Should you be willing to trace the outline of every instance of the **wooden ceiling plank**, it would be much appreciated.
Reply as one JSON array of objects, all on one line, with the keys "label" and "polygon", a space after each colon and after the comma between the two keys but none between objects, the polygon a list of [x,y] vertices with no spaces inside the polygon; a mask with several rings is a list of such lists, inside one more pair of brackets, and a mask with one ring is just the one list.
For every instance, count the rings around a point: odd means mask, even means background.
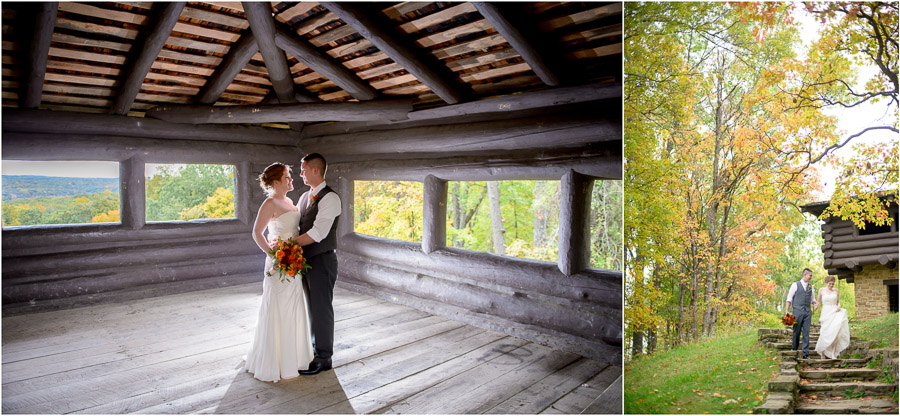
[{"label": "wooden ceiling plank", "polygon": [[111,97],[113,93],[112,88],[101,88],[93,86],[91,87],[83,87],[70,85],[48,84],[43,84],[43,91],[56,92],[70,94],[76,94],[105,97]]},{"label": "wooden ceiling plank", "polygon": [[86,76],[82,75],[74,75],[60,74],[48,72],[44,78],[50,81],[91,85],[110,87],[115,86],[116,80],[107,78]]},{"label": "wooden ceiling plank", "polygon": [[416,10],[426,7],[433,2],[404,2],[399,4],[392,6],[382,10],[382,11],[388,18],[392,19],[396,19]]},{"label": "wooden ceiling plank", "polygon": [[20,100],[20,105],[24,108],[37,108],[41,101],[42,91],[45,76],[49,50],[57,16],[58,2],[43,2],[35,4],[29,4],[29,8],[33,10],[31,20],[33,31],[28,49],[28,58],[25,63],[26,67]]},{"label": "wooden ceiling plank", "polygon": [[372,86],[379,89],[383,89],[402,84],[409,82],[416,81],[417,79],[413,74],[407,74],[383,80],[372,82]]},{"label": "wooden ceiling plank", "polygon": [[567,34],[560,39],[565,42],[569,42],[582,40],[589,41],[611,36],[622,35],[623,33],[623,28],[622,23],[608,26],[579,31]]},{"label": "wooden ceiling plank", "polygon": [[500,34],[491,34],[491,35],[479,38],[472,41],[453,45],[440,49],[435,50],[432,52],[437,58],[444,59],[481,50],[485,51],[489,48],[506,43],[506,40]]},{"label": "wooden ceiling plank", "polygon": [[50,59],[47,64],[47,68],[88,73],[108,75],[117,76],[121,73],[121,69],[74,62],[65,61],[61,61]]},{"label": "wooden ceiling plank", "polygon": [[[412,109],[412,100],[379,100],[364,102],[336,103],[324,102],[266,105],[232,106],[159,106],[149,110],[146,116],[172,123],[205,124],[223,124],[246,123],[327,121],[404,120]],[[249,8],[245,2],[245,10]]]},{"label": "wooden ceiling plank", "polygon": [[283,23],[287,23],[294,18],[302,14],[307,13],[319,4],[316,2],[300,2],[295,5],[283,11],[276,16],[277,20]]},{"label": "wooden ceiling plank", "polygon": [[380,51],[374,53],[357,58],[356,58],[343,62],[343,65],[351,69],[356,68],[375,62],[387,59],[390,59],[387,55]]},{"label": "wooden ceiling plank", "polygon": [[245,101],[251,103],[257,103],[263,96],[238,94],[225,91],[220,97],[224,99]]},{"label": "wooden ceiling plank", "polygon": [[133,40],[137,38],[139,31],[134,29],[122,28],[77,21],[65,18],[59,17],[57,19],[57,26],[61,28],[91,33],[115,36],[121,38]]},{"label": "wooden ceiling plank", "polygon": [[421,38],[416,41],[418,45],[426,48],[449,41],[453,40],[461,36],[473,33],[483,32],[489,29],[493,29],[493,26],[486,19],[482,19],[444,31],[435,33]]},{"label": "wooden ceiling plank", "polygon": [[60,11],[109,20],[119,22],[143,26],[146,25],[149,18],[146,16],[123,11],[105,9],[88,4],[65,1],[60,3],[59,8]]},{"label": "wooden ceiling plank", "polygon": [[193,49],[202,50],[212,53],[225,54],[229,50],[229,46],[220,44],[205,42],[193,39],[186,38],[178,36],[171,36],[167,39],[166,44],[173,46]]},{"label": "wooden ceiling plank", "polygon": [[531,71],[533,69],[525,62],[511,65],[509,65],[497,68],[493,68],[481,71],[463,74],[461,76],[462,79],[468,82],[473,81],[478,81],[523,72]]},{"label": "wooden ceiling plank", "polygon": [[268,93],[268,89],[257,87],[247,85],[239,83],[232,83],[226,88],[225,92],[239,92],[260,95],[260,98]]},{"label": "wooden ceiling plank", "polygon": [[278,47],[287,52],[316,72],[335,82],[338,86],[354,97],[362,101],[372,100],[378,97],[378,92],[367,83],[362,80],[352,71],[319,50],[311,46],[303,39],[284,30],[277,30],[275,37],[275,42]]},{"label": "wooden ceiling plank", "polygon": [[123,115],[127,113],[140,90],[141,85],[146,76],[169,37],[186,2],[163,3],[162,9],[155,19],[137,50],[141,52],[130,66],[129,70],[110,111],[111,114]]},{"label": "wooden ceiling plank", "polygon": [[436,13],[431,14],[418,19],[412,20],[399,26],[399,29],[406,33],[413,33],[434,25],[447,21],[464,14],[475,12],[476,8],[471,2],[466,2],[455,6],[444,9]]},{"label": "wooden ceiling plank", "polygon": [[616,54],[622,54],[622,43],[617,43],[615,44],[608,45],[587,49],[579,50],[568,54],[568,57],[572,59],[580,59],[600,57]]},{"label": "wooden ceiling plank", "polygon": [[246,32],[237,43],[233,45],[221,65],[219,65],[196,99],[196,102],[203,104],[211,104],[217,101],[219,97],[233,81],[235,77],[249,62],[251,58],[258,50],[258,45],[252,33]]},{"label": "wooden ceiling plank", "polygon": [[208,38],[230,42],[235,42],[240,38],[240,34],[238,33],[204,27],[202,26],[181,22],[177,22],[174,26],[173,31],[176,32],[200,36]]},{"label": "wooden ceiling plank", "polygon": [[542,32],[549,32],[567,26],[585,23],[612,15],[622,13],[622,3],[614,3],[607,5],[576,13],[571,15],[559,17],[539,24],[539,27]]},{"label": "wooden ceiling plank", "polygon": [[326,101],[340,99],[347,97],[352,97],[345,91],[341,90],[326,94],[323,94],[318,97],[324,101]]},{"label": "wooden ceiling plank", "polygon": [[305,21],[299,26],[293,30],[299,35],[305,35],[310,32],[319,27],[332,22],[338,20],[338,16],[329,11],[328,12],[320,14]]},{"label": "wooden ceiling plank", "polygon": [[64,95],[48,94],[43,94],[43,101],[57,103],[81,105],[86,105],[98,107],[109,107],[111,100],[107,99],[103,99],[82,97]]},{"label": "wooden ceiling plank", "polygon": [[338,47],[328,50],[326,53],[331,56],[337,58],[354,53],[358,51],[364,50],[374,46],[368,39],[363,38],[356,41],[338,46]]},{"label": "wooden ceiling plank", "polygon": [[455,71],[459,71],[483,65],[494,63],[498,61],[514,58],[520,56],[518,52],[510,47],[499,51],[450,62],[447,63],[449,68]]},{"label": "wooden ceiling plank", "polygon": [[298,61],[297,63],[290,67],[289,71],[293,74],[297,74],[299,72],[305,71],[306,70],[310,68],[302,62]]},{"label": "wooden ceiling plank", "polygon": [[[296,102],[294,86],[285,55],[283,51],[277,47],[275,42],[276,32],[271,7],[269,3],[242,2],[244,10],[250,23],[250,27],[255,37],[267,69],[269,73],[269,77],[280,103],[287,104]],[[310,94],[308,98],[309,102],[319,101]]]},{"label": "wooden ceiling plank", "polygon": [[241,29],[245,29],[249,27],[249,23],[244,19],[219,13],[209,11],[190,6],[186,6],[182,12],[181,17],[214,23]]},{"label": "wooden ceiling plank", "polygon": [[198,55],[192,54],[166,49],[162,49],[158,57],[176,60],[186,62],[193,64],[200,64],[218,66],[223,60],[222,58],[214,56]]},{"label": "wooden ceiling plank", "polygon": [[238,11],[243,11],[243,5],[239,2],[217,1],[207,1],[206,3],[219,7],[226,8]]},{"label": "wooden ceiling plank", "polygon": [[235,80],[246,82],[263,85],[271,85],[271,81],[267,78],[249,75],[244,73],[240,73],[235,76]]},{"label": "wooden ceiling plank", "polygon": [[311,44],[319,47],[351,35],[356,33],[355,29],[347,25],[345,25],[329,31],[308,40]]},{"label": "wooden ceiling plank", "polygon": [[395,72],[399,71],[404,69],[398,64],[394,63],[389,63],[391,64],[383,65],[358,72],[356,75],[363,79],[369,79],[377,76]]},{"label": "wooden ceiling plank", "polygon": [[153,83],[149,83],[145,82],[141,87],[141,91],[148,92],[146,91],[156,92],[175,93],[179,94],[192,95],[190,96],[196,95],[200,88],[193,87],[177,86],[165,85]]},{"label": "wooden ceiling plank", "polygon": [[2,42],[2,50],[7,51],[20,51],[22,46],[18,43],[6,40],[5,40],[3,41]]},{"label": "wooden ceiling plank", "polygon": [[83,113],[90,113],[103,114],[107,111],[105,109],[99,108],[77,106],[61,105],[47,104],[43,104],[39,107],[42,109],[45,109],[57,111],[61,111]]},{"label": "wooden ceiling plank", "polygon": [[97,53],[71,49],[66,49],[54,47],[50,47],[48,51],[49,56],[77,59],[88,61],[108,63],[120,65],[126,63],[126,57],[121,55],[107,54]]},{"label": "wooden ceiling plank", "polygon": [[353,27],[365,38],[403,67],[411,74],[421,82],[425,84],[446,102],[453,104],[466,100],[470,93],[470,88],[456,81],[455,75],[439,62],[434,62],[432,55],[420,55],[412,46],[408,46],[388,29],[387,25],[375,16],[368,15],[356,6],[349,3],[329,2],[324,2],[321,4],[340,17],[344,22]]},{"label": "wooden ceiling plank", "polygon": [[214,70],[210,68],[187,65],[161,61],[155,61],[150,67],[154,69],[179,72],[183,73],[200,75],[205,76],[209,76],[213,74]]},{"label": "wooden ceiling plank", "polygon": [[107,49],[124,52],[130,52],[132,44],[117,42],[96,40],[62,33],[53,33],[52,40],[55,42],[79,46],[91,47]]},{"label": "wooden ceiling plank", "polygon": [[204,85],[207,81],[203,78],[192,77],[186,76],[179,76],[166,74],[162,74],[151,71],[147,74],[146,78],[151,79],[163,81],[180,83],[189,85],[200,86]]},{"label": "wooden ceiling plank", "polygon": [[138,93],[136,99],[152,103],[158,102],[162,102],[180,104],[190,104],[191,98],[189,97],[183,97],[170,95],[158,94]]},{"label": "wooden ceiling plank", "polygon": [[544,59],[544,55],[533,46],[519,29],[504,16],[497,4],[482,2],[478,2],[473,5],[514,48],[531,68],[542,80],[547,86],[558,86],[560,83],[560,76],[550,66]]},{"label": "wooden ceiling plank", "polygon": [[417,84],[408,86],[385,90],[381,92],[386,96],[407,95],[421,95],[426,93],[430,93],[431,91],[426,85],[422,84]]}]

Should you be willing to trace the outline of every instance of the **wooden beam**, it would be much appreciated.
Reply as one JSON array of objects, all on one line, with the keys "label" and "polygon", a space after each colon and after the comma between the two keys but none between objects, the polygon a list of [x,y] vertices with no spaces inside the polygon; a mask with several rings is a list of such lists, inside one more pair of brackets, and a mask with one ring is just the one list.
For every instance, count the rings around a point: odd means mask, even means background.
[{"label": "wooden beam", "polygon": [[14,109],[3,108],[2,113],[2,130],[5,136],[8,132],[41,133],[59,135],[79,134],[97,136],[120,136],[163,139],[198,140],[295,146],[299,138],[295,132],[258,127],[238,126],[196,126],[169,123],[164,121],[151,119],[109,115],[54,111]]},{"label": "wooden beam", "polygon": [[[287,104],[296,103],[294,83],[283,51],[275,45],[275,27],[269,2],[242,2],[243,8],[249,22],[251,30],[256,40],[266,66],[272,84],[280,103]],[[320,101],[314,95],[308,94],[306,102]]]},{"label": "wooden beam", "polygon": [[618,83],[597,83],[580,86],[545,90],[521,94],[515,94],[467,103],[447,106],[431,109],[412,112],[408,117],[412,120],[420,120],[441,118],[472,114],[484,114],[515,111],[536,108],[551,107],[568,104],[622,97],[622,85]]},{"label": "wooden beam", "polygon": [[378,97],[378,91],[366,82],[362,80],[353,72],[326,54],[321,52],[308,44],[308,42],[296,35],[279,28],[275,35],[275,45],[282,49],[319,74],[332,81],[355,98],[361,101],[373,100]]},{"label": "wooden beam", "polygon": [[251,58],[259,49],[256,40],[251,32],[246,32],[237,43],[232,46],[222,63],[216,69],[214,73],[201,90],[197,98],[196,102],[202,104],[212,104],[216,102],[221,95],[232,82],[238,73],[249,63]]},{"label": "wooden beam", "polygon": [[590,198],[592,187],[592,180],[571,170],[562,178],[560,190],[559,237],[558,245],[559,251],[558,267],[566,276],[570,276],[590,267],[590,232],[589,228]]},{"label": "wooden beam", "polygon": [[449,71],[442,63],[435,60],[435,58],[417,53],[418,49],[407,45],[402,38],[394,34],[380,17],[380,12],[368,13],[360,9],[357,4],[337,2],[319,2],[346,23],[356,29],[359,34],[368,40],[433,91],[442,99],[452,105],[467,100],[471,93],[470,87],[456,80],[456,76]]},{"label": "wooden beam", "polygon": [[27,67],[22,88],[21,103],[22,108],[37,108],[41,101],[42,91],[51,42],[57,16],[58,2],[30,3],[27,8],[34,11],[33,32],[28,50]]},{"label": "wooden beam", "polygon": [[355,102],[330,102],[265,105],[219,106],[158,106],[149,110],[146,116],[174,123],[187,123],[191,124],[218,123],[222,124],[241,123],[304,122],[309,121],[356,121],[390,119],[405,119],[412,108],[412,102],[408,100],[385,100],[381,101]]},{"label": "wooden beam", "polygon": [[520,30],[504,16],[497,5],[493,3],[481,2],[474,2],[473,4],[480,14],[488,20],[494,27],[510,44],[520,55],[531,68],[541,79],[546,84],[550,86],[556,86],[560,84],[559,76],[553,71],[544,59],[543,55],[528,41]]},{"label": "wooden beam", "polygon": [[140,52],[134,59],[118,93],[110,109],[110,114],[126,115],[130,109],[141,88],[143,81],[167,40],[177,22],[180,14],[187,2],[171,2],[163,4],[157,18],[144,37],[143,43],[133,49]]},{"label": "wooden beam", "polygon": [[426,254],[446,247],[447,198],[447,181],[438,178],[433,175],[429,175],[425,178],[423,193],[424,197],[423,220],[422,251]]}]

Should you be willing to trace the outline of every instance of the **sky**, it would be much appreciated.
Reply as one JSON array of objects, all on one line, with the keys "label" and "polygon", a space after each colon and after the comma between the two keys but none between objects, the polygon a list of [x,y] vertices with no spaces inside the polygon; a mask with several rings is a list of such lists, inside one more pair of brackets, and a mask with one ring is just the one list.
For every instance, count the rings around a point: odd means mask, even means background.
[{"label": "sky", "polygon": [[[3,160],[2,165],[2,175],[28,175],[60,177],[103,178],[119,178],[119,167],[118,162],[76,161],[25,161]],[[158,164],[146,163],[145,168],[145,176],[149,178],[156,174]]]}]

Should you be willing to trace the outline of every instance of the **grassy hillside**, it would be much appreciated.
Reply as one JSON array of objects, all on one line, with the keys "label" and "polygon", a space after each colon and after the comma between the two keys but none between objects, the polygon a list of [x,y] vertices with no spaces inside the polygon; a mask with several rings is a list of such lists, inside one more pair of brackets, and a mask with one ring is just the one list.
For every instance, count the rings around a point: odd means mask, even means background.
[{"label": "grassy hillside", "polygon": [[874,348],[885,348],[889,347],[898,348],[898,317],[898,313],[890,313],[881,317],[865,321],[850,323],[850,334],[875,343]]},{"label": "grassy hillside", "polygon": [[756,344],[757,334],[756,329],[720,337],[698,344],[683,346],[647,357],[638,358],[625,365],[625,413],[666,414],[698,414],[747,413],[764,401],[768,381],[777,373],[778,367],[775,353]]},{"label": "grassy hillside", "polygon": [[2,195],[3,201],[26,198],[59,197],[73,196],[83,194],[89,194],[102,193],[107,190],[118,194],[119,186],[119,178],[88,178],[54,177],[23,175],[2,175]]}]

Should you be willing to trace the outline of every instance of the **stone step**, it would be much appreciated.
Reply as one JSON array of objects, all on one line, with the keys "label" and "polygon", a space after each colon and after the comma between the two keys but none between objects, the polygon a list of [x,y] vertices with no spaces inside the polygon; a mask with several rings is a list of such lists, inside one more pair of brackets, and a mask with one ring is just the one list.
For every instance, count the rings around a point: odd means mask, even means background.
[{"label": "stone step", "polygon": [[824,368],[864,368],[869,361],[866,359],[852,359],[848,358],[844,359],[811,358],[809,359],[800,361],[801,368],[819,367]]},{"label": "stone step", "polygon": [[861,399],[831,399],[806,401],[802,400],[794,406],[794,411],[798,414],[897,414],[898,410],[898,404],[888,400],[880,399],[863,398]]},{"label": "stone step", "polygon": [[879,377],[882,373],[881,369],[858,368],[833,368],[829,369],[816,370],[806,369],[802,369],[798,372],[801,378],[812,380],[822,380],[832,382],[837,382],[845,380],[871,380]]},{"label": "stone step", "polygon": [[850,397],[861,394],[865,396],[891,396],[898,387],[897,383],[891,384],[872,382],[821,382],[819,383],[807,383],[799,385],[799,392],[807,397],[811,395],[826,396]]}]

